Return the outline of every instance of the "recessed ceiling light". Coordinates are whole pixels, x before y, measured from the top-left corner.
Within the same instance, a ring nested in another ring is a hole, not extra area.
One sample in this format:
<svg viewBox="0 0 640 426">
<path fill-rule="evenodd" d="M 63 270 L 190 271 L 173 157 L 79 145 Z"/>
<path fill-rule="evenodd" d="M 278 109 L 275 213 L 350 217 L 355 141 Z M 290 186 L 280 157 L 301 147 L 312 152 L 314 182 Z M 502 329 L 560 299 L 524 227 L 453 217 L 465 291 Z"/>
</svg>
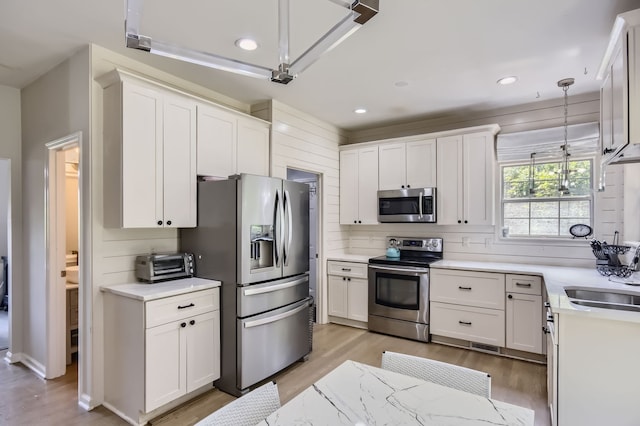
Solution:
<svg viewBox="0 0 640 426">
<path fill-rule="evenodd" d="M 405 87 L 409 85 L 409 83 L 405 81 L 398 81 L 393 84 L 397 87 Z"/>
<path fill-rule="evenodd" d="M 509 77 L 504 77 L 498 80 L 497 79 L 497 83 L 503 85 L 507 85 L 515 83 L 518 79 L 518 77 L 516 76 L 507 76 Z"/>
<path fill-rule="evenodd" d="M 250 51 L 255 50 L 258 46 L 257 42 L 255 40 L 247 38 L 242 38 L 235 41 L 235 45 L 240 48 L 244 50 Z"/>
<path fill-rule="evenodd" d="M 368 111 L 364 108 L 358 108 L 354 110 L 354 113 L 359 114 L 363 114 L 367 112 Z"/>
</svg>

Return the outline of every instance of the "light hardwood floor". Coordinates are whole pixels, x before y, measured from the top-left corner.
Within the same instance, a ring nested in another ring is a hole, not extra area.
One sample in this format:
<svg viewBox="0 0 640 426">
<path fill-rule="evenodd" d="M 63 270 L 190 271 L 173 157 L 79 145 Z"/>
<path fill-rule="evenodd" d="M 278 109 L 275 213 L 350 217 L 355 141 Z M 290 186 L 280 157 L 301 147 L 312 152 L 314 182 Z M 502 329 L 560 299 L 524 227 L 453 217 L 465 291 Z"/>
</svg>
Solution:
<svg viewBox="0 0 640 426">
<path fill-rule="evenodd" d="M 304 389 L 347 359 L 354 360 L 376 366 L 380 365 L 382 351 L 388 350 L 422 356 L 488 372 L 492 377 L 492 398 L 531 408 L 535 411 L 535 426 L 546 426 L 551 423 L 546 403 L 546 366 L 437 344 L 427 344 L 369 332 L 353 328 L 330 324 L 316 326 L 314 332 L 313 350 L 306 362 L 299 362 L 278 374 L 273 380 L 277 382 L 282 403 L 286 403 Z M 60 425 L 122 425 L 127 424 L 104 407 L 100 407 L 90 412 L 85 412 L 77 406 L 77 368 L 69 367 L 67 375 L 58 379 L 47 381 L 40 379 L 22 365 L 9 365 L 0 362 L 0 424 L 21 425 Z M 153 421 L 152 425 L 191 425 L 235 398 L 229 395 L 214 389 Z"/>
</svg>

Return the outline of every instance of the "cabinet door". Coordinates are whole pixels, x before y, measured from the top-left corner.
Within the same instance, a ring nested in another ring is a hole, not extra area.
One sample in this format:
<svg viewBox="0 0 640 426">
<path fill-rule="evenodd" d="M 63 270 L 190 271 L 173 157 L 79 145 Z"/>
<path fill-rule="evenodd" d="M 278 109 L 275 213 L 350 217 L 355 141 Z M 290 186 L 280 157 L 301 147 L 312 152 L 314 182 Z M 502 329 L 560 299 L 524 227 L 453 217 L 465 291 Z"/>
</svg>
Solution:
<svg viewBox="0 0 640 426">
<path fill-rule="evenodd" d="M 269 126 L 260 122 L 254 122 L 248 119 L 239 118 L 237 130 L 237 150 L 236 154 L 237 162 L 237 173 L 246 173 L 265 176 L 269 176 Z"/>
<path fill-rule="evenodd" d="M 334 316 L 347 318 L 348 314 L 347 299 L 347 282 L 345 277 L 335 276 L 330 275 L 328 278 L 328 314 Z"/>
<path fill-rule="evenodd" d="M 406 183 L 406 163 L 405 159 L 406 143 L 402 142 L 401 143 L 383 144 L 379 146 L 379 159 L 378 163 L 379 177 L 379 184 L 378 186 L 380 190 L 388 190 L 405 188 Z"/>
<path fill-rule="evenodd" d="M 542 353 L 542 346 L 543 334 L 541 325 L 542 323 L 542 296 L 514 293 L 508 293 L 506 304 L 506 347 L 509 348 L 538 354 Z"/>
<path fill-rule="evenodd" d="M 198 105 L 197 110 L 197 175 L 227 177 L 236 173 L 236 126 L 237 117 L 231 113 L 205 105 Z"/>
<path fill-rule="evenodd" d="M 196 226 L 197 185 L 196 166 L 196 106 L 194 102 L 181 96 L 166 94 L 164 98 L 163 133 L 163 199 L 164 227 L 179 227 L 183 228 Z"/>
<path fill-rule="evenodd" d="M 611 72 L 610 76 L 611 80 L 612 112 L 612 133 L 611 148 L 615 150 L 619 147 L 625 145 L 627 142 L 625 121 L 626 115 L 625 106 L 627 101 L 626 90 L 627 82 L 626 80 L 627 76 L 624 67 L 624 55 L 622 45 L 622 37 L 619 42 L 618 50 L 611 64 Z"/>
<path fill-rule="evenodd" d="M 368 321 L 368 282 L 366 279 L 356 278 L 350 278 L 347 282 L 347 306 L 348 318 L 355 320 L 366 322 Z"/>
<path fill-rule="evenodd" d="M 187 368 L 186 391 L 190 392 L 211 383 L 220 377 L 220 356 L 219 311 L 213 311 L 206 314 L 198 315 L 187 320 L 187 326 L 182 331 L 187 335 L 186 340 L 186 362 Z"/>
<path fill-rule="evenodd" d="M 475 225 L 494 225 L 494 219 L 494 139 L 491 133 L 478 133 L 463 135 L 463 177 L 464 181 L 463 188 L 463 222 Z"/>
<path fill-rule="evenodd" d="M 347 150 L 340 152 L 340 224 L 344 225 L 357 223 L 358 215 L 358 150 Z"/>
<path fill-rule="evenodd" d="M 612 136 L 613 118 L 613 97 L 611 81 L 611 73 L 607 74 L 601 87 L 601 95 L 600 102 L 601 112 L 600 110 L 601 123 L 600 127 L 601 131 L 601 148 L 603 153 L 611 151 L 613 144 Z"/>
<path fill-rule="evenodd" d="M 377 215 L 378 167 L 378 146 L 374 147 L 364 148 L 359 150 L 359 156 L 358 167 L 359 171 L 358 178 L 358 224 L 378 224 Z"/>
<path fill-rule="evenodd" d="M 409 142 L 406 145 L 406 182 L 407 186 L 413 188 L 436 187 L 437 177 L 436 173 L 437 169 L 436 164 L 436 139 L 428 139 L 428 140 Z"/>
<path fill-rule="evenodd" d="M 162 96 L 158 91 L 143 87 L 127 82 L 122 82 L 122 143 L 121 147 L 122 185 L 122 218 L 121 227 L 126 228 L 158 227 L 159 220 L 163 224 L 163 200 L 162 193 L 163 189 L 162 114 Z"/>
<path fill-rule="evenodd" d="M 462 223 L 462 219 L 463 215 L 462 210 L 463 184 L 462 177 L 462 136 L 451 136 L 437 139 L 437 180 L 438 184 L 437 197 L 437 223 L 443 225 L 448 225 Z"/>
<path fill-rule="evenodd" d="M 184 321 L 178 321 L 151 328 L 146 330 L 145 365 L 145 412 L 149 412 L 185 394 L 186 390 L 186 364 L 185 360 L 186 354 L 186 334 L 181 332 L 181 325 Z"/>
</svg>

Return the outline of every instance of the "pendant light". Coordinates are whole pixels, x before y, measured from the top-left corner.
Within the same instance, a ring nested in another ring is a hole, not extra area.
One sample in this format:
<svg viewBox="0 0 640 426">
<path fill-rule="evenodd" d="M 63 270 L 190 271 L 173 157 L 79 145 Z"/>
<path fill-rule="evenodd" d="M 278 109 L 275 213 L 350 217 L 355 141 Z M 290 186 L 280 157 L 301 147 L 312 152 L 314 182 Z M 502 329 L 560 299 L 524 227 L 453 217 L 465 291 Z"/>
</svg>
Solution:
<svg viewBox="0 0 640 426">
<path fill-rule="evenodd" d="M 558 87 L 561 87 L 564 93 L 564 144 L 561 146 L 563 159 L 562 158 L 561 168 L 558 181 L 558 192 L 562 195 L 570 195 L 569 182 L 569 176 L 570 172 L 569 167 L 568 137 L 568 90 L 570 86 L 574 84 L 575 80 L 572 78 L 566 78 L 557 82 Z"/>
</svg>

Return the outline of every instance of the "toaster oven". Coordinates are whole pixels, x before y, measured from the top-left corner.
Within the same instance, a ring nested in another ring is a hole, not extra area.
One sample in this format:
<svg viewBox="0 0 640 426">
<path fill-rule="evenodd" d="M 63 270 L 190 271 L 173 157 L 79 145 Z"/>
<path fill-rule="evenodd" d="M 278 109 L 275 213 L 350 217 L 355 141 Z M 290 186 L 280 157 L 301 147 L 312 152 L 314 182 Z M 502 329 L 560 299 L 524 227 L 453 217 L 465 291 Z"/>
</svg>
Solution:
<svg viewBox="0 0 640 426">
<path fill-rule="evenodd" d="M 160 281 L 190 277 L 194 276 L 194 263 L 193 254 L 187 253 L 170 253 L 168 254 L 154 254 L 137 256 L 135 262 L 135 271 L 136 277 L 139 281 L 147 283 L 154 283 Z"/>
</svg>

